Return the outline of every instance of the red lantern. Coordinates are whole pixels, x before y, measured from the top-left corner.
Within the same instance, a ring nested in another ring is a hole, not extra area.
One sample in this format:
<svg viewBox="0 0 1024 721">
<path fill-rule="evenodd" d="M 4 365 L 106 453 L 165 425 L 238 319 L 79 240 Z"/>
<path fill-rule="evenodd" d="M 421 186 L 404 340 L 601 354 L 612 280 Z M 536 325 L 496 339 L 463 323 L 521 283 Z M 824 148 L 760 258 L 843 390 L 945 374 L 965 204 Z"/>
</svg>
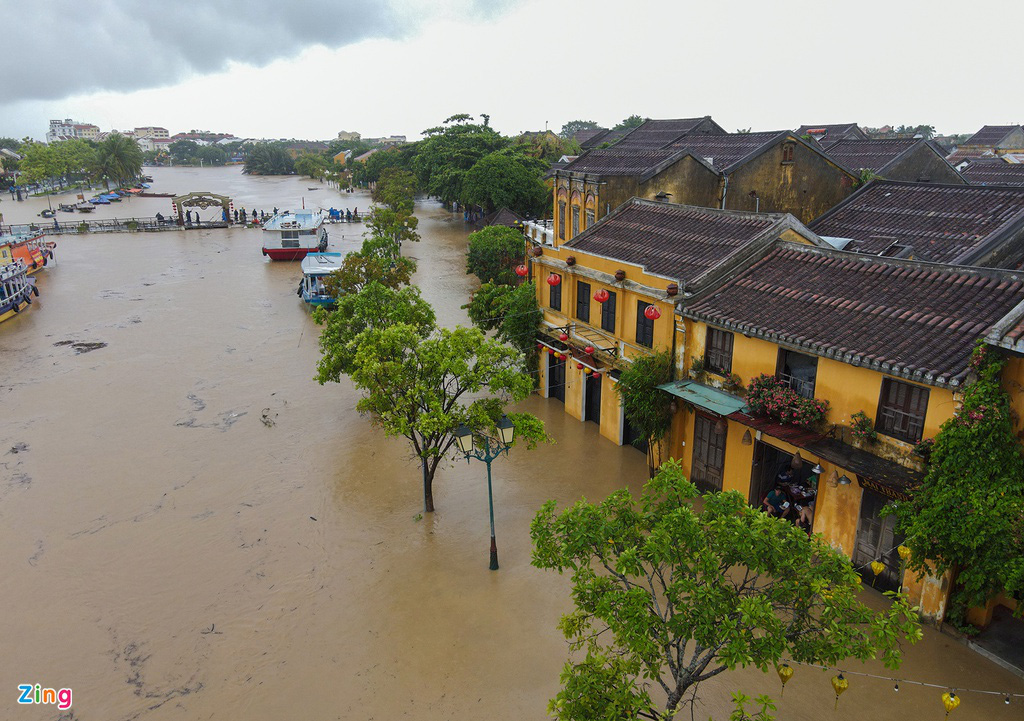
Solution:
<svg viewBox="0 0 1024 721">
<path fill-rule="evenodd" d="M 661 317 L 661 314 L 657 307 L 653 305 L 649 305 L 644 311 L 644 315 L 651 320 L 655 320 Z"/>
<path fill-rule="evenodd" d="M 543 350 L 545 346 L 541 343 L 537 343 L 537 349 L 539 350 Z"/>
<path fill-rule="evenodd" d="M 515 269 L 515 273 L 520 277 L 524 277 L 529 273 L 527 266 L 524 264 L 519 264 Z"/>
<path fill-rule="evenodd" d="M 553 287 L 559 285 L 561 281 L 561 277 L 557 274 L 551 273 L 546 280 L 548 284 Z"/>
<path fill-rule="evenodd" d="M 565 342 L 569 340 L 569 336 L 567 333 L 563 332 L 564 333 L 561 333 L 559 337 L 561 341 Z"/>
<path fill-rule="evenodd" d="M 609 292 L 605 289 L 601 289 L 595 293 L 593 297 L 598 303 L 603 303 L 609 300 L 610 296 Z"/>
<path fill-rule="evenodd" d="M 594 373 L 593 371 L 592 377 L 596 379 L 601 377 L 601 373 L 596 371 Z"/>
<path fill-rule="evenodd" d="M 589 345 L 584 348 L 585 353 L 589 355 L 594 353 L 595 349 L 593 346 Z"/>
<path fill-rule="evenodd" d="M 583 370 L 584 366 L 582 363 L 577 363 L 577 366 L 576 366 L 578 370 Z"/>
</svg>

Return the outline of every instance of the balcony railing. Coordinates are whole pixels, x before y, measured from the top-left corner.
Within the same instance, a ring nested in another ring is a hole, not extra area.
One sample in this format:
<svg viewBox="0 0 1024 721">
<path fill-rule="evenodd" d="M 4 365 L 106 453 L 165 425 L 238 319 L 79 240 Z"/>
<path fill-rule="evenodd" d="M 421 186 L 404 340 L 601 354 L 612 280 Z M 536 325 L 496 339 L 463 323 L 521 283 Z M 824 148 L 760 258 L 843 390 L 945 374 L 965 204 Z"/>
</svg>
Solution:
<svg viewBox="0 0 1024 721">
<path fill-rule="evenodd" d="M 799 395 L 805 398 L 814 398 L 814 392 L 815 378 L 805 379 L 781 372 L 779 372 L 776 377 L 785 383 Z"/>
<path fill-rule="evenodd" d="M 523 226 L 523 231 L 526 236 L 532 240 L 544 245 L 553 246 L 554 242 L 554 221 L 550 220 L 538 220 L 526 221 Z"/>
<path fill-rule="evenodd" d="M 924 416 L 913 414 L 893 408 L 882 407 L 880 410 L 878 431 L 887 435 L 903 440 L 915 443 L 921 440 L 924 427 Z"/>
</svg>

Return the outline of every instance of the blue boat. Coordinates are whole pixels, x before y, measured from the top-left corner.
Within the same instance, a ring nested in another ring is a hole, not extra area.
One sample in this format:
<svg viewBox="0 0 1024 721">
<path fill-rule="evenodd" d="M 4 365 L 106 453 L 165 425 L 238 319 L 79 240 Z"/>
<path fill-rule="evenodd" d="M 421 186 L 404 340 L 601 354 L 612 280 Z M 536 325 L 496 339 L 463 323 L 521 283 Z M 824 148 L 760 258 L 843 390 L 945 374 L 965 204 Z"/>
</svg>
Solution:
<svg viewBox="0 0 1024 721">
<path fill-rule="evenodd" d="M 102 196 L 98 196 L 89 200 L 89 202 L 95 205 L 110 205 L 110 200 Z"/>
<path fill-rule="evenodd" d="M 331 306 L 335 304 L 335 298 L 327 293 L 323 282 L 326 276 L 340 268 L 343 260 L 342 254 L 337 252 L 315 252 L 306 254 L 301 263 L 303 278 L 299 285 L 297 292 L 307 304 L 314 306 Z"/>
</svg>

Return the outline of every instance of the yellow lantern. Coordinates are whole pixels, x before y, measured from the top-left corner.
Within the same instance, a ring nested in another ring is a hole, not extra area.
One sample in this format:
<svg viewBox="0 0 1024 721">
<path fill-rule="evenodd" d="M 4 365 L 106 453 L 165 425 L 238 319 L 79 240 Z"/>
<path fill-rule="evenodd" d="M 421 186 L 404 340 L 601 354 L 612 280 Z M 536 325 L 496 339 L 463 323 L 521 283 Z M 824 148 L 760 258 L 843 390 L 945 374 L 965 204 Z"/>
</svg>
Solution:
<svg viewBox="0 0 1024 721">
<path fill-rule="evenodd" d="M 902 545 L 897 546 L 897 551 L 900 557 L 903 561 L 907 561 L 910 557 L 911 551 L 908 546 Z"/>
<path fill-rule="evenodd" d="M 585 375 L 590 375 L 592 371 L 590 368 L 585 366 L 583 371 Z"/>
<path fill-rule="evenodd" d="M 870 567 L 875 576 L 878 576 L 881 572 L 885 570 L 885 565 L 881 562 L 876 560 L 870 563 Z"/>
<path fill-rule="evenodd" d="M 961 699 L 952 691 L 941 694 L 942 701 L 946 710 L 946 717 L 961 704 Z"/>
<path fill-rule="evenodd" d="M 840 695 L 849 687 L 849 683 L 840 671 L 840 673 L 831 679 L 831 683 L 836 695 L 836 700 L 834 709 L 837 709 Z"/>
<path fill-rule="evenodd" d="M 784 695 L 785 684 L 791 679 L 794 673 L 793 669 L 788 664 L 784 663 L 777 667 L 777 673 L 782 684 L 782 693 L 779 695 Z"/>
</svg>

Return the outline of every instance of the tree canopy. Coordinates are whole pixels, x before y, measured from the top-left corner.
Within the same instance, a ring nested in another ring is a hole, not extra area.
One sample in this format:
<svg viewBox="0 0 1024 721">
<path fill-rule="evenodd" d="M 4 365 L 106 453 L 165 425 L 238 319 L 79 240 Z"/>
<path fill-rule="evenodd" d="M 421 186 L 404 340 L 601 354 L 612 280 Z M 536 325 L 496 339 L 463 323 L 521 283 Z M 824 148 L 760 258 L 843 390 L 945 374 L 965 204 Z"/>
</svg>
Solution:
<svg viewBox="0 0 1024 721">
<path fill-rule="evenodd" d="M 141 174 L 143 159 L 143 154 L 137 143 L 132 139 L 119 133 L 112 133 L 97 145 L 94 157 L 94 166 L 97 177 L 114 181 L 120 185 L 133 180 Z"/>
<path fill-rule="evenodd" d="M 614 130 L 631 129 L 637 127 L 645 122 L 647 119 L 639 115 L 634 114 L 624 119 L 615 125 L 612 129 Z"/>
<path fill-rule="evenodd" d="M 445 120 L 443 124 L 423 131 L 424 139 L 417 144 L 413 167 L 417 175 L 419 186 L 446 205 L 456 201 L 463 202 L 463 182 L 466 174 L 483 156 L 511 145 L 511 140 L 501 135 L 488 125 L 474 124 L 470 115 L 454 115 Z"/>
<path fill-rule="evenodd" d="M 575 610 L 563 616 L 558 626 L 569 642 L 570 655 L 562 674 L 562 686 L 548 710 L 560 721 L 616 720 L 641 718 L 670 721 L 690 703 L 696 685 L 725 671 L 749 665 L 765 671 L 786 659 L 832 666 L 848 658 L 868 660 L 879 656 L 889 669 L 900 666 L 902 641 L 916 642 L 921 636 L 915 613 L 904 597 L 891 593 L 892 605 L 877 613 L 857 600 L 862 584 L 849 559 L 817 536 L 810 539 L 792 524 L 752 508 L 738 491 L 700 495 L 675 461 L 668 461 L 646 485 L 638 503 L 627 490 L 619 490 L 597 505 L 583 500 L 557 514 L 554 501 L 546 502 L 530 526 L 535 567 L 570 573 Z M 667 700 L 662 708 L 651 698 L 651 684 L 658 684 Z"/>
<path fill-rule="evenodd" d="M 504 149 L 486 155 L 480 159 L 465 173 L 462 183 L 461 202 L 468 205 L 480 205 L 487 213 L 505 207 L 520 214 L 532 217 L 543 215 L 551 203 L 550 192 L 541 179 L 549 164 L 513 149 Z"/>
<path fill-rule="evenodd" d="M 894 510 L 911 552 L 908 566 L 922 574 L 952 571 L 957 574 L 950 616 L 962 624 L 967 607 L 983 605 L 1002 590 L 1018 598 L 1024 598 L 1024 456 L 1014 432 L 1009 397 L 999 381 L 1005 361 L 989 346 L 980 345 L 974 352 L 970 365 L 976 379 L 964 386 L 962 406 L 941 427 L 930 452 L 924 480 L 908 501 L 896 503 Z M 1024 613 L 1024 604 L 1018 604 L 1018 613 Z"/>
<path fill-rule="evenodd" d="M 560 136 L 567 139 L 572 137 L 578 132 L 584 130 L 595 130 L 600 129 L 600 125 L 594 121 L 588 120 L 572 120 L 563 125 L 559 133 Z"/>
<path fill-rule="evenodd" d="M 247 157 L 244 164 L 243 173 L 257 175 L 285 175 L 294 173 L 294 162 L 282 143 L 256 143 L 248 147 Z"/>
<path fill-rule="evenodd" d="M 482 283 L 494 282 L 509 285 L 516 283 L 518 279 L 513 268 L 525 261 L 526 241 L 522 233 L 506 226 L 492 225 L 469 234 L 469 246 L 467 258 L 467 274 L 476 274 Z"/>
</svg>

